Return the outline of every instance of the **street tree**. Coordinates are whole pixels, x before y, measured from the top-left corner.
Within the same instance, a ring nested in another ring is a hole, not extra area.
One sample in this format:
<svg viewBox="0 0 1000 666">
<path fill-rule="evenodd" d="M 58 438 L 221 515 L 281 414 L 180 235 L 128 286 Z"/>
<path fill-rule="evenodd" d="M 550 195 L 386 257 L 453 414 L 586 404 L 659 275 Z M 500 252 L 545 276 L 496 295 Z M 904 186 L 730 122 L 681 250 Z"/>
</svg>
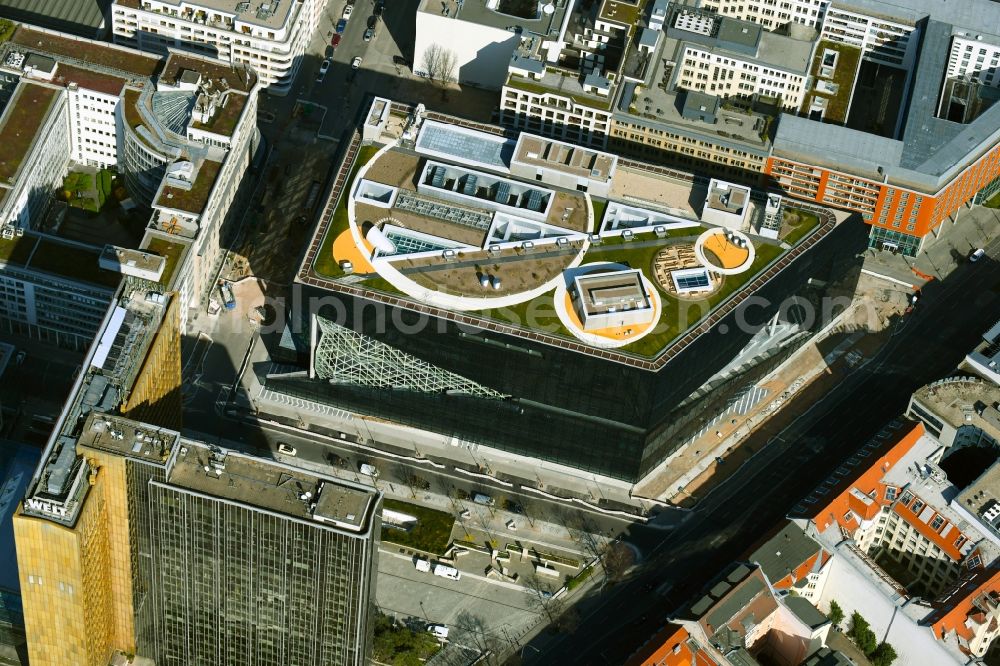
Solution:
<svg viewBox="0 0 1000 666">
<path fill-rule="evenodd" d="M 834 628 L 839 628 L 839 626 L 843 621 L 845 616 L 842 608 L 835 600 L 831 600 L 830 605 L 830 611 L 828 616 Z"/>
<path fill-rule="evenodd" d="M 424 71 L 429 79 L 440 86 L 445 87 L 454 82 L 457 68 L 457 57 L 454 51 L 437 43 L 433 43 L 424 51 L 421 64 Z"/>
<path fill-rule="evenodd" d="M 898 656 L 893 646 L 885 642 L 880 642 L 873 652 L 868 656 L 869 660 L 873 666 L 891 666 Z"/>
</svg>

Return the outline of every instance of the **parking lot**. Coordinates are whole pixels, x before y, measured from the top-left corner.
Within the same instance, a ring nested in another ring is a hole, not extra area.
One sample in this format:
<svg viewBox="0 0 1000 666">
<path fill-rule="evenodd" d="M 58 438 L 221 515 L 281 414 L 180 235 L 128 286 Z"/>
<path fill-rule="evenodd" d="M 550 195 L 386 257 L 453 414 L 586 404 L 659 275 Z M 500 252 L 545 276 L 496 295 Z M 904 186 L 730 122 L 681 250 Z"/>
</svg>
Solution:
<svg viewBox="0 0 1000 666">
<path fill-rule="evenodd" d="M 449 641 L 474 648 L 487 643 L 508 643 L 521 635 L 539 620 L 542 612 L 535 598 L 527 591 L 500 586 L 495 582 L 465 574 L 457 581 L 418 571 L 409 556 L 398 555 L 383 549 L 379 555 L 379 576 L 377 588 L 377 603 L 382 612 L 400 618 L 418 618 L 429 624 L 443 624 L 449 627 Z"/>
</svg>

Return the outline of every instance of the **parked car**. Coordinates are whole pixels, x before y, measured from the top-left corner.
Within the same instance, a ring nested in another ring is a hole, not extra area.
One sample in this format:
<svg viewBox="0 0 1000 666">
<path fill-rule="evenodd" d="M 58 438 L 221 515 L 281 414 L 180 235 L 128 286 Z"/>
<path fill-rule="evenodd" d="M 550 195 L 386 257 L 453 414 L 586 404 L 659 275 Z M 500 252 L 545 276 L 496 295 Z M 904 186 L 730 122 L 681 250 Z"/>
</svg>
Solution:
<svg viewBox="0 0 1000 666">
<path fill-rule="evenodd" d="M 366 42 L 370 42 L 374 38 L 375 34 L 374 30 L 372 28 L 368 28 L 365 32 L 362 39 Z"/>
<path fill-rule="evenodd" d="M 321 64 L 317 78 L 317 82 L 322 82 L 326 74 L 329 69 L 331 63 L 331 59 L 325 59 Z"/>
<path fill-rule="evenodd" d="M 345 7 L 342 16 L 345 21 L 349 19 L 353 13 L 354 5 L 349 3 Z"/>
<path fill-rule="evenodd" d="M 353 59 L 352 64 L 352 69 L 356 70 L 359 69 L 362 63 L 362 56 L 358 56 Z"/>
<path fill-rule="evenodd" d="M 338 33 L 333 35 L 331 42 L 331 46 L 335 48 L 340 44 L 342 37 L 338 28 Z"/>
<path fill-rule="evenodd" d="M 983 248 L 979 248 L 970 254 L 969 258 L 970 262 L 976 262 L 980 260 L 985 254 L 985 250 Z"/>
<path fill-rule="evenodd" d="M 295 456 L 298 450 L 285 442 L 277 442 L 277 448 L 279 453 L 290 456 Z"/>
<path fill-rule="evenodd" d="M 375 29 L 377 25 L 378 21 L 378 17 L 373 15 L 368 17 L 367 23 L 367 27 L 371 29 Z"/>
<path fill-rule="evenodd" d="M 480 493 L 474 493 L 472 497 L 473 501 L 478 504 L 486 506 L 494 506 L 495 502 L 493 498 L 487 495 Z"/>
<path fill-rule="evenodd" d="M 361 474 L 374 478 L 377 478 L 379 475 L 377 468 L 372 465 L 365 463 L 361 463 L 359 469 Z"/>
<path fill-rule="evenodd" d="M 341 19 L 337 22 L 335 30 L 338 35 L 342 34 L 346 28 L 347 22 L 345 19 Z"/>
<path fill-rule="evenodd" d="M 333 57 L 334 55 L 334 47 L 328 44 L 325 48 L 325 58 L 329 59 Z"/>
</svg>

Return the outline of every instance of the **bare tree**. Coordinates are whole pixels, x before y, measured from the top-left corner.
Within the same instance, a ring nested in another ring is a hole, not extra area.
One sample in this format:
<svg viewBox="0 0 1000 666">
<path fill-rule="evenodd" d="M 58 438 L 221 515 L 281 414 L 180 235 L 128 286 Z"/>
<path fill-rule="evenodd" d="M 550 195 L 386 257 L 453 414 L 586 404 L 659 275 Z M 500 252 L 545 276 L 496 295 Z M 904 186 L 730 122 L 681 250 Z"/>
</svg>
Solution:
<svg viewBox="0 0 1000 666">
<path fill-rule="evenodd" d="M 507 642 L 504 637 L 487 628 L 482 618 L 467 611 L 463 611 L 455 618 L 454 625 L 460 638 L 464 638 L 466 644 L 477 648 L 482 656 L 481 663 L 491 666 L 499 666 L 503 654 L 507 646 Z"/>
<path fill-rule="evenodd" d="M 423 53 L 421 65 L 427 76 L 431 81 L 445 87 L 455 80 L 457 65 L 457 57 L 454 51 L 434 42 Z"/>
<path fill-rule="evenodd" d="M 635 553 L 628 545 L 622 542 L 616 542 L 605 550 L 602 561 L 605 572 L 608 578 L 612 582 L 617 582 L 623 579 L 627 571 L 635 562 Z"/>
<path fill-rule="evenodd" d="M 540 610 L 548 620 L 551 630 L 559 632 L 574 633 L 579 625 L 580 617 L 576 608 L 568 606 L 563 599 L 554 596 L 547 581 L 543 581 L 535 574 L 531 574 L 525 581 L 526 587 L 534 594 L 533 605 Z"/>
</svg>

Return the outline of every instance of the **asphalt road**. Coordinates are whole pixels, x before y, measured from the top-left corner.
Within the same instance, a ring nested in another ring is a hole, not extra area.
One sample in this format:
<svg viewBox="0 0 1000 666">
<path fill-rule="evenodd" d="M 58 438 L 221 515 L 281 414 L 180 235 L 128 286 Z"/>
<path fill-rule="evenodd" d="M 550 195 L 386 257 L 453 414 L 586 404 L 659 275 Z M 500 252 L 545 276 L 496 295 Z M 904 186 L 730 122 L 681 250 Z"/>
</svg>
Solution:
<svg viewBox="0 0 1000 666">
<path fill-rule="evenodd" d="M 933 282 L 923 289 L 924 298 L 876 359 L 844 381 L 821 402 L 811 405 L 791 403 L 786 407 L 804 414 L 780 435 L 791 447 L 775 460 L 758 459 L 735 474 L 725 486 L 702 501 L 682 527 L 668 534 L 637 526 L 627 538 L 652 553 L 629 581 L 588 596 L 577 607 L 582 619 L 573 634 L 541 633 L 526 646 L 517 646 L 525 664 L 618 664 L 662 624 L 671 610 L 678 607 L 729 562 L 739 557 L 769 528 L 786 515 L 796 503 L 885 424 L 904 411 L 911 393 L 918 387 L 949 374 L 995 320 L 1000 306 L 1000 276 L 995 259 L 1000 243 L 995 242 L 987 249 L 991 257 L 986 263 L 960 265 L 945 281 Z"/>
</svg>

